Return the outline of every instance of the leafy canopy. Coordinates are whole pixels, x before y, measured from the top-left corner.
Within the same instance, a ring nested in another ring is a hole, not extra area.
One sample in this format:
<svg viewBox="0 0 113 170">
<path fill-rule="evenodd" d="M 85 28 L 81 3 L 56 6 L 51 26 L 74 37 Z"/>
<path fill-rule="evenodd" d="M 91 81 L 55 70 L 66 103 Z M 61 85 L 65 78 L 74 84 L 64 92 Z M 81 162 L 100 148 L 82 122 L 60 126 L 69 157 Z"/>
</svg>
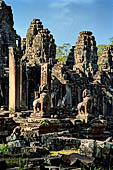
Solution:
<svg viewBox="0 0 113 170">
<path fill-rule="evenodd" d="M 98 56 L 99 57 L 100 57 L 105 48 L 111 46 L 109 45 L 113 45 L 113 37 L 111 37 L 110 39 L 109 37 L 110 43 L 106 45 L 102 44 L 97 46 L 98 50 L 97 52 Z"/>
<path fill-rule="evenodd" d="M 57 46 L 56 49 L 56 59 L 60 60 L 59 61 L 64 63 L 65 64 L 67 60 L 68 56 L 70 52 L 69 47 L 70 47 L 70 43 L 65 43 L 61 46 Z"/>
</svg>

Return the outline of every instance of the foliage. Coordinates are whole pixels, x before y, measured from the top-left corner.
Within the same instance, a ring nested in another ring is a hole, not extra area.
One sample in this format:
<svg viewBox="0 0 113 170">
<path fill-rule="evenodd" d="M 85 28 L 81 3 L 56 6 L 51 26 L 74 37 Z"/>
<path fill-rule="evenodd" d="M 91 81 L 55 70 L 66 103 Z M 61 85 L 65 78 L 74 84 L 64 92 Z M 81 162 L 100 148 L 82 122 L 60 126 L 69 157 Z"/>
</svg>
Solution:
<svg viewBox="0 0 113 170">
<path fill-rule="evenodd" d="M 22 160 L 19 160 L 19 170 L 23 170 L 27 168 L 28 166 L 27 165 L 28 161 L 24 159 L 20 159 Z"/>
<path fill-rule="evenodd" d="M 101 44 L 97 46 L 98 49 L 97 54 L 99 58 L 102 54 L 102 53 L 106 47 L 110 47 L 108 46 L 113 45 L 113 37 L 109 38 L 110 43 L 106 45 L 102 44 Z"/>
<path fill-rule="evenodd" d="M 62 62 L 66 63 L 70 50 L 69 51 L 70 44 L 69 43 L 65 43 L 61 46 L 57 46 L 56 49 L 56 58 L 61 62 Z"/>
<path fill-rule="evenodd" d="M 48 126 L 49 122 L 48 120 L 42 120 L 41 122 L 41 126 Z"/>
<path fill-rule="evenodd" d="M 2 155 L 8 154 L 8 152 L 9 146 L 5 144 L 1 144 L 3 145 L 0 145 L 0 154 L 4 154 Z"/>
<path fill-rule="evenodd" d="M 100 57 L 104 50 L 107 46 L 108 45 L 105 45 L 101 44 L 103 45 L 99 45 L 97 46 L 98 50 L 97 53 L 98 57 Z"/>
<path fill-rule="evenodd" d="M 110 45 L 113 45 L 113 37 L 109 38 L 110 42 Z"/>
<path fill-rule="evenodd" d="M 5 160 L 7 164 L 8 168 L 19 167 L 19 169 L 17 170 L 22 170 L 26 169 L 28 165 L 27 166 L 28 162 L 28 160 L 29 159 L 20 157 L 18 158 L 5 158 Z"/>
</svg>

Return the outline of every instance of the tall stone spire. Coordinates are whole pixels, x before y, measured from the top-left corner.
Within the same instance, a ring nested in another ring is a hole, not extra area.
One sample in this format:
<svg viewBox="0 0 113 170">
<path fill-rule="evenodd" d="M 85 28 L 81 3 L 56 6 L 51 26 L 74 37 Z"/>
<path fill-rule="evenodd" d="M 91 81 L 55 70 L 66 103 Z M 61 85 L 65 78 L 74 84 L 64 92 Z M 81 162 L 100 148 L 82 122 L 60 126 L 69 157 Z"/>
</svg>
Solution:
<svg viewBox="0 0 113 170">
<path fill-rule="evenodd" d="M 96 72 L 97 68 L 97 50 L 95 38 L 92 34 L 92 32 L 88 31 L 82 31 L 84 32 L 80 32 L 80 37 L 79 35 L 78 40 L 74 49 L 74 70 L 79 69 L 85 73 L 87 72 L 87 73 L 89 72 L 93 74 L 93 72 Z"/>
<path fill-rule="evenodd" d="M 48 29 L 43 29 L 43 27 L 42 22 L 38 19 L 33 19 L 27 32 L 26 39 L 23 40 L 25 41 L 21 43 L 24 44 L 25 52 L 24 56 L 22 57 L 23 61 L 26 60 L 28 61 L 27 65 L 32 67 L 33 66 L 36 64 L 37 65 L 41 65 L 43 63 L 48 62 L 50 61 L 54 63 L 55 62 L 56 48 L 55 41 L 53 37 Z M 22 48 L 23 50 L 23 47 Z"/>
<path fill-rule="evenodd" d="M 12 86 L 12 82 L 10 81 L 11 82 L 9 86 L 9 72 L 10 72 L 9 65 L 9 47 L 16 49 L 17 45 L 16 44 L 16 39 L 17 41 L 19 40 L 19 36 L 16 33 L 16 32 L 13 27 L 14 22 L 13 21 L 13 17 L 12 10 L 10 6 L 6 5 L 4 1 L 0 0 L 0 85 L 2 88 L 3 98 L 1 102 L 0 100 L 0 106 L 4 105 L 8 107 L 8 104 L 9 90 L 10 92 L 9 87 L 10 86 Z M 18 58 L 17 55 L 16 58 Z M 11 94 L 12 96 L 12 93 Z"/>
</svg>

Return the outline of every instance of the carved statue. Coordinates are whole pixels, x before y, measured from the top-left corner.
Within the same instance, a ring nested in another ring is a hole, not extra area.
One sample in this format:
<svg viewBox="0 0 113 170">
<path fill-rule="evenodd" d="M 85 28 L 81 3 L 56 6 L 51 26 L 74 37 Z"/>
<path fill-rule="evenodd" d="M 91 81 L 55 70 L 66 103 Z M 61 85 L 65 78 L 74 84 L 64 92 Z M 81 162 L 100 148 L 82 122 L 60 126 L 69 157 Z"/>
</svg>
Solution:
<svg viewBox="0 0 113 170">
<path fill-rule="evenodd" d="M 76 118 L 79 118 L 86 121 L 84 122 L 87 122 L 87 119 L 88 115 L 92 113 L 92 104 L 93 106 L 92 98 L 90 90 L 85 89 L 83 92 L 83 101 L 82 102 L 78 104 L 78 114 Z"/>
<path fill-rule="evenodd" d="M 46 113 L 48 109 L 49 103 L 49 97 L 47 92 L 47 88 L 46 85 L 40 87 L 41 92 L 39 93 L 41 93 L 39 98 L 39 94 L 38 97 L 37 95 L 34 101 L 33 102 L 33 107 L 34 113 L 39 113 L 40 112 L 42 114 Z"/>
<path fill-rule="evenodd" d="M 67 95 L 66 93 L 62 100 L 62 106 L 67 106 Z"/>
<path fill-rule="evenodd" d="M 40 97 L 38 96 L 36 96 L 33 102 L 33 107 L 34 113 L 39 112 L 41 110 Z"/>
<path fill-rule="evenodd" d="M 57 91 L 55 87 L 51 93 L 51 108 L 55 108 L 56 106 L 56 101 Z"/>
<path fill-rule="evenodd" d="M 41 94 L 41 98 L 40 96 L 41 100 L 41 111 L 42 113 L 46 113 L 48 109 L 49 101 L 49 97 L 47 93 L 48 92 L 44 92 L 42 93 Z"/>
</svg>

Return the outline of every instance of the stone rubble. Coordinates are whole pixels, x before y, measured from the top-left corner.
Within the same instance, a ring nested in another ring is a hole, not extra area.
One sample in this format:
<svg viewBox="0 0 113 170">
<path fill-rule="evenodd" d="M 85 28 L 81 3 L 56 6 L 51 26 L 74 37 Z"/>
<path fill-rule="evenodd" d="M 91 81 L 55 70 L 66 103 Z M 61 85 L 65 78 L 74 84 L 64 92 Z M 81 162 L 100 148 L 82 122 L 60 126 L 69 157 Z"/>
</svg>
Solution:
<svg viewBox="0 0 113 170">
<path fill-rule="evenodd" d="M 83 168 L 83 165 L 88 168 L 95 167 L 103 167 L 108 168 L 109 165 L 113 170 L 113 46 L 111 45 L 105 48 L 101 56 L 98 58 L 95 38 L 92 32 L 88 31 L 82 31 L 79 36 L 75 45 L 71 49 L 68 57 L 66 63 L 61 62 L 56 60 L 56 45 L 53 36 L 48 29 L 44 27 L 40 19 L 33 19 L 27 31 L 26 37 L 21 40 L 21 38 L 16 32 L 13 27 L 14 24 L 12 11 L 10 6 L 6 5 L 4 1 L 0 0 L 0 82 L 0 143 L 3 147 L 3 142 L 8 144 L 10 154 L 29 154 L 28 169 L 76 169 Z M 67 155 L 65 154 L 58 154 L 57 157 L 45 156 L 45 154 L 49 154 L 50 151 L 71 150 L 75 149 L 80 152 Z M 3 163 L 6 167 L 5 161 L 0 161 L 0 169 Z M 4 156 L 0 154 L 0 158 Z"/>
</svg>

